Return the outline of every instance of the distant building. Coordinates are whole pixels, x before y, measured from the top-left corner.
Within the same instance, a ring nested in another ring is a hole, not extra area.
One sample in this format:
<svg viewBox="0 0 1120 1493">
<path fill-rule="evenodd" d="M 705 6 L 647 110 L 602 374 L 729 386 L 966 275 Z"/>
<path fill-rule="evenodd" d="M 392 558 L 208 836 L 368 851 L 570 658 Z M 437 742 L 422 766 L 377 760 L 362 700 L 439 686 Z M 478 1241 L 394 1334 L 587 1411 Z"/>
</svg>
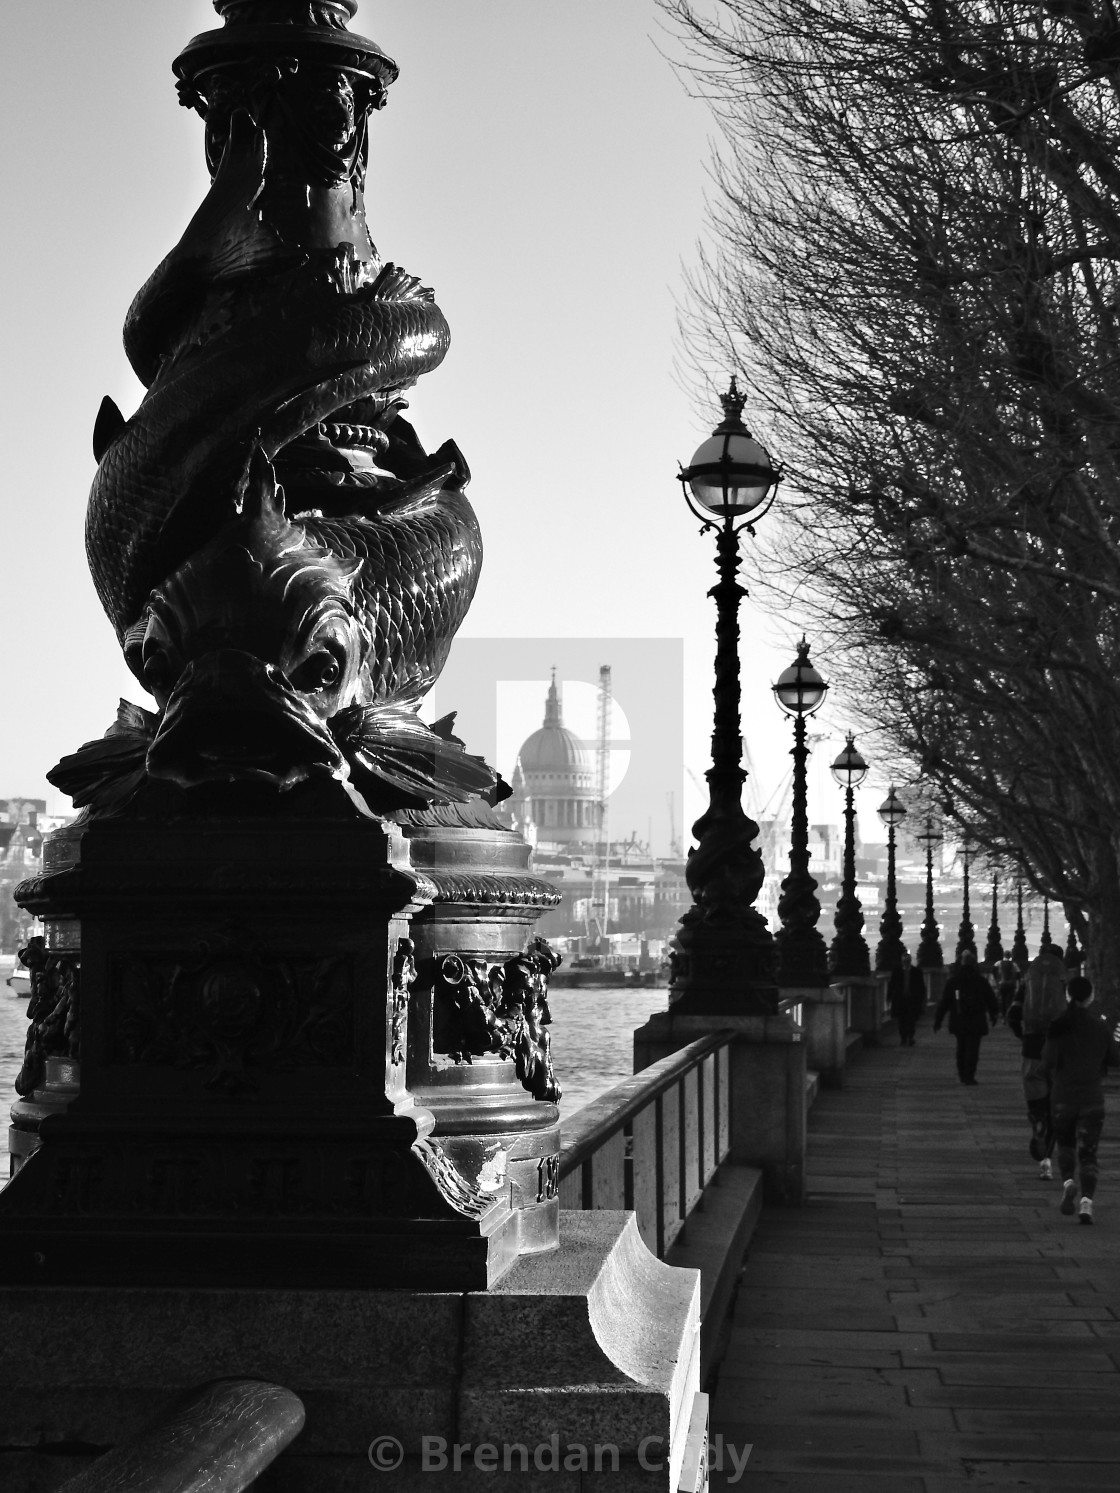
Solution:
<svg viewBox="0 0 1120 1493">
<path fill-rule="evenodd" d="M 551 938 L 574 940 L 579 949 L 600 950 L 604 930 L 610 941 L 630 943 L 643 936 L 656 939 L 667 937 L 692 899 L 684 879 L 682 859 L 660 860 L 635 839 L 611 842 L 607 855 L 602 842 L 594 753 L 563 723 L 562 705 L 553 670 L 542 726 L 523 742 L 511 779 L 512 796 L 500 807 L 505 818 L 534 846 L 533 871 L 561 891 L 562 902 L 538 921 L 536 930 Z M 605 931 L 602 926 L 604 903 L 608 909 Z"/>
<path fill-rule="evenodd" d="M 511 785 L 514 791 L 508 807 L 514 822 L 522 830 L 532 825 L 534 842 L 558 845 L 594 844 L 599 820 L 593 757 L 578 737 L 563 724 L 560 699 L 553 670 L 542 726 L 522 743 Z"/>
</svg>

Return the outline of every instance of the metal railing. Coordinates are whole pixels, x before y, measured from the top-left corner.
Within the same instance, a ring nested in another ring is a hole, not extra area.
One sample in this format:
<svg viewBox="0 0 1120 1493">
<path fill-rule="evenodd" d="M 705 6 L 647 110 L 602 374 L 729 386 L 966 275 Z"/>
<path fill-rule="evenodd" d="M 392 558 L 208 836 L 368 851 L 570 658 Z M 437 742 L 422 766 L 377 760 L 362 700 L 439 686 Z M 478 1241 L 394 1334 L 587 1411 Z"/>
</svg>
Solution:
<svg viewBox="0 0 1120 1493">
<path fill-rule="evenodd" d="M 560 1198 L 562 1209 L 632 1209 L 647 1247 L 661 1258 L 675 1241 L 729 1149 L 731 1117 L 730 1046 L 735 1034 L 726 1030 L 703 1037 L 626 1080 L 580 1110 L 562 1126 Z"/>
</svg>

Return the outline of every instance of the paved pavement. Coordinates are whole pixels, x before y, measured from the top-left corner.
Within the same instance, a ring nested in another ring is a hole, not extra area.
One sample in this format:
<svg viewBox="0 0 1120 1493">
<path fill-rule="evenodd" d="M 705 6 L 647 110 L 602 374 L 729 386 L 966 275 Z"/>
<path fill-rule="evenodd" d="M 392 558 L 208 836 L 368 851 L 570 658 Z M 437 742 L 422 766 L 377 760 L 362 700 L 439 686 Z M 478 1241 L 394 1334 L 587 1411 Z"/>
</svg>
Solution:
<svg viewBox="0 0 1120 1493">
<path fill-rule="evenodd" d="M 1041 1183 L 1027 1150 L 1028 1132 L 1018 1078 L 1018 1044 L 1003 1026 L 983 1043 L 976 1088 L 958 1084 L 948 1033 L 933 1036 L 927 1014 L 913 1049 L 891 1044 L 858 1054 L 840 1091 L 821 1091 L 810 1114 L 808 1202 L 802 1209 L 767 1208 L 752 1242 L 712 1405 L 712 1440 L 753 1448 L 738 1481 L 729 1454 L 712 1477 L 713 1493 L 731 1486 L 752 1493 L 947 1493 L 954 1489 L 1120 1489 L 1120 1088 L 1111 1083 L 1094 1226 L 1059 1215 L 1060 1182 Z"/>
</svg>

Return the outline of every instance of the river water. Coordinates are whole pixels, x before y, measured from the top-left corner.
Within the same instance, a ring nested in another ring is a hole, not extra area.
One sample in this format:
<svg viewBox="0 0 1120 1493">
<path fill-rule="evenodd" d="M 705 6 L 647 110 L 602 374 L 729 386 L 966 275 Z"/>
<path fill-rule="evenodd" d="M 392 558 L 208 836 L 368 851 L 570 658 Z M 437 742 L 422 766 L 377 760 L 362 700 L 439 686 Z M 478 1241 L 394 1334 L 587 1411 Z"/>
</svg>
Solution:
<svg viewBox="0 0 1120 1493">
<path fill-rule="evenodd" d="M 554 1066 L 563 1091 L 561 1114 L 564 1119 L 632 1073 L 632 1033 L 653 1011 L 667 1009 L 667 990 L 654 988 L 600 987 L 585 989 L 558 989 L 549 996 L 554 1023 L 551 1029 Z M 6 1138 L 8 1112 L 15 1095 L 13 1085 L 21 1065 L 27 1028 L 27 1000 L 13 996 L 6 982 L 14 961 L 12 956 L 0 956 L 0 1183 L 7 1179 Z"/>
</svg>

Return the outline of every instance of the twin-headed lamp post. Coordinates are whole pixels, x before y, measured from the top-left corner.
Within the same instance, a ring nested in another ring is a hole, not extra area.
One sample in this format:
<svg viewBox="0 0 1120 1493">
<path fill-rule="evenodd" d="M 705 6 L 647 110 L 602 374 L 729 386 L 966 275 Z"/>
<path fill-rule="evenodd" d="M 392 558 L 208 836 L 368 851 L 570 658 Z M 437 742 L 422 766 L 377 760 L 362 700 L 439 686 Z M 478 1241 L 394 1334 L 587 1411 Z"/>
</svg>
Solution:
<svg viewBox="0 0 1120 1493">
<path fill-rule="evenodd" d="M 764 880 L 763 860 L 755 842 L 760 829 L 741 807 L 743 782 L 739 663 L 739 601 L 747 592 L 736 580 L 740 562 L 739 535 L 753 525 L 771 506 L 781 471 L 742 423 L 743 400 L 734 379 L 721 399 L 725 417 L 679 475 L 687 503 L 705 530 L 716 530 L 718 580 L 710 592 L 717 609 L 712 764 L 707 773 L 709 807 L 692 828 L 697 843 L 689 853 L 685 876 L 694 902 L 681 919 L 673 950 L 670 1007 L 681 1014 L 773 1012 L 777 1007 L 774 940 L 764 918 L 753 905 Z"/>
</svg>

